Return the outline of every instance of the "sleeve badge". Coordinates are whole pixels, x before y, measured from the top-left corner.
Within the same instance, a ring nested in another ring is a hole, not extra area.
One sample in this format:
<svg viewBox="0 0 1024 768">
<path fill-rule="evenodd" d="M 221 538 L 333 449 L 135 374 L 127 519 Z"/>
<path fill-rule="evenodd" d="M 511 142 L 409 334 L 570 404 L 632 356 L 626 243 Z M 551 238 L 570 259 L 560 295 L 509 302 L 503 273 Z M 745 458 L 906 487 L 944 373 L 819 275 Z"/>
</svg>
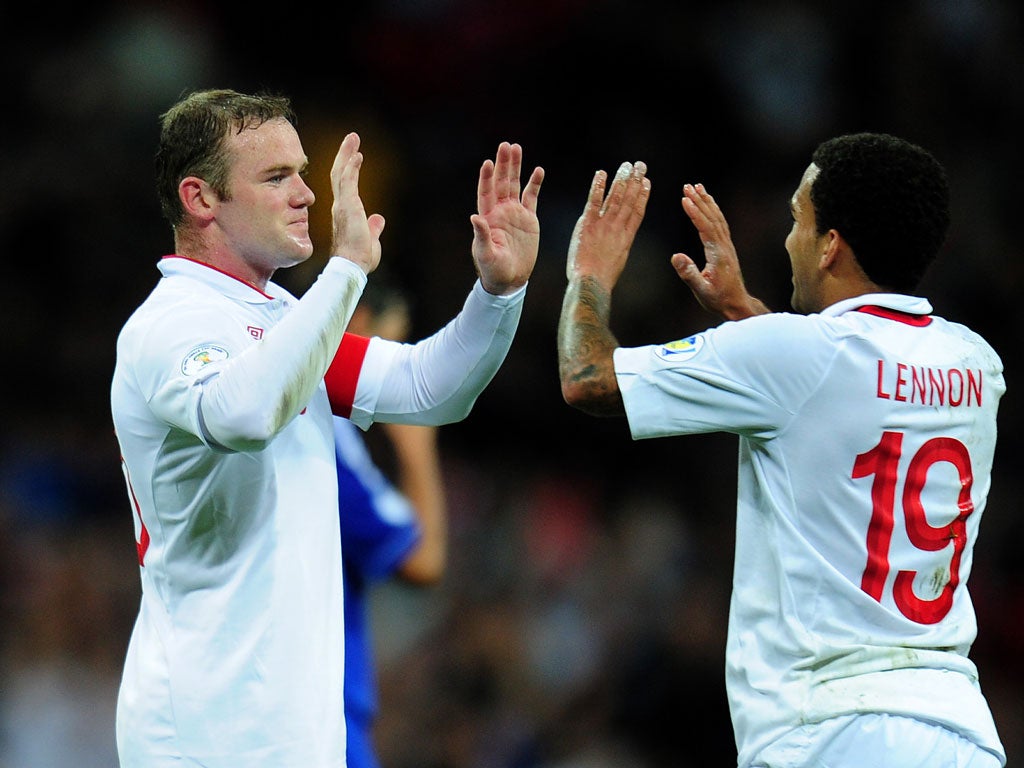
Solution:
<svg viewBox="0 0 1024 768">
<path fill-rule="evenodd" d="M 204 344 L 190 350 L 182 361 L 181 368 L 182 373 L 187 376 L 194 376 L 203 368 L 209 364 L 227 359 L 230 355 L 225 348 L 212 344 Z"/>
<path fill-rule="evenodd" d="M 704 344 L 704 336 L 699 334 L 687 338 L 674 341 L 664 344 L 657 349 L 657 354 L 664 359 L 681 360 L 692 358 L 700 351 Z"/>
</svg>

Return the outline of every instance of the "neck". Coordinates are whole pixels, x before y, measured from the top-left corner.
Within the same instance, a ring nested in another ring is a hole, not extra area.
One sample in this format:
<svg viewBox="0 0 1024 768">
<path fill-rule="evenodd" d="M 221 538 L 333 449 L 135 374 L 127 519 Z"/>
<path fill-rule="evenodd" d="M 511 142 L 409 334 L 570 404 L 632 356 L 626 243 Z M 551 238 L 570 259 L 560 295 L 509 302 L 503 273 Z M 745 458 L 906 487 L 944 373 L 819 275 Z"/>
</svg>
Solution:
<svg viewBox="0 0 1024 768">
<path fill-rule="evenodd" d="M 228 248 L 208 243 L 201 237 L 178 232 L 175 238 L 175 251 L 177 255 L 209 265 L 243 282 L 250 284 L 263 292 L 274 273 L 270 270 L 263 270 Z"/>
</svg>

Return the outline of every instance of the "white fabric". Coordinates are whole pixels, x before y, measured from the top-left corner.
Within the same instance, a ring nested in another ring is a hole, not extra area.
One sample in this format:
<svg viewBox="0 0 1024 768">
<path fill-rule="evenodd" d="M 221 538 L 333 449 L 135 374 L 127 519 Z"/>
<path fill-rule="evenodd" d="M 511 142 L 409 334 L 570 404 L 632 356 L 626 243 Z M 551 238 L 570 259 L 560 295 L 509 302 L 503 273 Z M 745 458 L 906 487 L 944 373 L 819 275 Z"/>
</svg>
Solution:
<svg viewBox="0 0 1024 768">
<path fill-rule="evenodd" d="M 855 310 L 866 304 L 924 316 L 932 310 L 927 300 L 881 293 L 837 304 L 818 315 L 773 314 L 732 322 L 673 344 L 618 349 L 613 357 L 633 439 L 722 431 L 740 435 L 735 564 L 725 673 L 741 766 L 749 765 L 761 748 L 791 728 L 848 713 L 880 711 L 916 716 L 943 724 L 998 755 L 1003 752 L 969 652 L 976 635 L 976 619 L 966 583 L 988 490 L 996 435 L 996 409 L 1004 388 L 1001 360 L 986 342 L 964 327 L 934 316 L 924 327 Z M 884 511 L 891 522 L 891 534 L 874 537 L 875 597 L 861 587 L 868 567 L 868 529 L 873 517 L 884 535 Z M 954 565 L 959 575 L 948 612 L 940 607 Z M 962 502 L 970 511 L 961 531 L 950 527 Z M 900 571 L 914 572 L 911 589 L 894 585 Z M 965 544 L 957 559 L 951 531 Z"/>
<path fill-rule="evenodd" d="M 323 379 L 364 285 L 365 275 L 352 263 L 335 257 L 300 301 L 272 282 L 265 293 L 203 264 L 175 257 L 160 261 L 163 278 L 121 331 L 111 391 L 111 405 L 139 542 L 148 538 L 141 567 L 142 601 L 128 650 L 118 702 L 117 737 L 122 768 L 274 766 L 278 768 L 337 768 L 344 765 L 342 578 L 333 420 Z M 459 318 L 430 355 L 373 338 L 359 373 L 354 413 L 364 427 L 374 420 L 379 399 L 398 420 L 415 421 L 417 408 L 448 416 L 468 409 L 506 354 L 521 310 L 522 290 L 514 296 L 466 300 L 474 319 L 470 328 Z M 429 393 L 401 384 L 416 366 L 449 366 L 444 375 L 415 371 L 424 381 L 441 382 Z M 411 370 L 406 362 L 391 372 L 391 362 L 416 357 Z M 460 378 L 458 365 L 475 371 Z"/>
<path fill-rule="evenodd" d="M 375 364 L 361 377 L 350 419 L 364 429 L 368 427 L 371 414 L 373 421 L 437 426 L 462 420 L 468 415 L 478 396 L 502 364 L 510 347 L 521 316 L 527 286 L 505 296 L 487 294 L 478 279 L 469 294 L 460 313 L 435 334 L 414 344 L 397 342 L 373 337 L 366 355 L 375 358 Z"/>
<path fill-rule="evenodd" d="M 301 303 L 272 283 L 265 293 L 197 262 L 172 257 L 159 262 L 164 277 L 121 331 L 111 395 L 114 424 L 134 505 L 137 537 L 150 536 L 141 568 L 142 602 L 128 651 L 118 705 L 117 730 L 120 759 L 123 767 L 278 765 L 339 766 L 344 758 L 342 589 L 332 417 L 322 380 L 366 279 L 355 265 L 334 258 Z"/>
<path fill-rule="evenodd" d="M 890 768 L 999 768 L 1005 763 L 1001 758 L 944 727 L 911 718 L 887 714 L 862 714 L 837 717 L 823 722 L 796 728 L 761 752 L 752 768 L 864 768 L 869 765 Z"/>
</svg>

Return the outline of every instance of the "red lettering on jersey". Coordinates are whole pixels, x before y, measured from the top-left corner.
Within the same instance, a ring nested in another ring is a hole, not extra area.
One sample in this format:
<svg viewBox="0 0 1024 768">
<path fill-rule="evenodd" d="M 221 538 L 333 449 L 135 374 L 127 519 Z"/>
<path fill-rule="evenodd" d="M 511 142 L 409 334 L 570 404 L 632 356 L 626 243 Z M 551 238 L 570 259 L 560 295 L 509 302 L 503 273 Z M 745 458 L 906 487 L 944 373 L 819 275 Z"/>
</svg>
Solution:
<svg viewBox="0 0 1024 768">
<path fill-rule="evenodd" d="M 950 369 L 949 374 L 949 404 L 953 406 L 958 406 L 963 402 L 964 396 L 964 377 L 962 372 L 956 369 Z"/>
<path fill-rule="evenodd" d="M 907 367 L 904 363 L 897 363 L 897 367 L 896 388 L 894 396 L 895 400 L 903 402 L 907 400 L 906 395 L 903 394 L 903 389 L 907 382 L 905 375 Z"/>
<path fill-rule="evenodd" d="M 983 373 L 981 369 L 937 368 L 916 366 L 901 362 L 895 363 L 895 373 L 887 373 L 885 361 L 878 359 L 877 365 L 876 398 L 932 406 L 981 406 L 983 398 Z"/>
<path fill-rule="evenodd" d="M 877 380 L 876 397 L 883 399 L 890 399 L 890 394 L 883 391 L 883 383 L 884 361 L 880 359 L 877 362 Z"/>
</svg>

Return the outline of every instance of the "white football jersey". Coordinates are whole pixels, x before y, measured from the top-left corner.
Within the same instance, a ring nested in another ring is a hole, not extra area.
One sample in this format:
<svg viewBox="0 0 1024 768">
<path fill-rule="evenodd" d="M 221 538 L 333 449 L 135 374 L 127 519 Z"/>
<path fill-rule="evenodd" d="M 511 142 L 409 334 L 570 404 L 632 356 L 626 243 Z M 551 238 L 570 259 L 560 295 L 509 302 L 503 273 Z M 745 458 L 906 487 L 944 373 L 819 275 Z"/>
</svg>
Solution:
<svg viewBox="0 0 1024 768">
<path fill-rule="evenodd" d="M 772 314 L 729 323 L 677 342 L 616 350 L 614 361 L 633 439 L 725 431 L 740 436 L 735 560 L 725 673 L 741 766 L 748 765 L 760 749 L 794 726 L 856 712 L 891 712 L 942 723 L 1000 756 L 1004 753 L 968 653 L 976 635 L 976 617 L 967 587 L 979 525 L 987 498 L 996 437 L 997 406 L 1005 388 L 1000 358 L 981 337 L 962 326 L 931 315 L 931 305 L 921 298 L 876 293 L 841 302 L 816 315 Z"/>
<path fill-rule="evenodd" d="M 477 279 L 460 312 L 439 332 L 414 344 L 349 336 L 338 347 L 367 277 L 354 263 L 333 257 L 300 301 L 272 282 L 264 292 L 202 263 L 170 256 L 159 263 L 163 278 L 120 331 L 110 403 L 134 518 L 142 587 L 141 605 L 129 646 L 118 702 L 117 739 L 122 768 L 273 766 L 277 768 L 339 768 L 345 761 L 343 587 L 333 420 L 341 414 L 364 429 L 374 421 L 439 425 L 463 418 L 506 357 L 521 314 L 526 287 L 505 296 L 491 296 Z"/>
<path fill-rule="evenodd" d="M 342 581 L 332 418 L 322 374 L 336 349 L 311 350 L 305 339 L 318 335 L 294 323 L 281 331 L 292 337 L 270 360 L 255 360 L 286 340 L 269 332 L 291 313 L 300 317 L 299 302 L 278 285 L 267 285 L 272 296 L 207 266 L 182 258 L 165 258 L 159 265 L 164 277 L 121 331 L 112 389 L 112 411 L 134 514 L 143 596 L 128 651 L 118 704 L 117 733 L 122 766 L 204 765 L 340 766 L 344 762 Z M 359 269 L 332 261 L 316 288 L 328 304 L 359 299 Z M 265 446 L 258 443 L 264 419 L 254 422 L 249 436 L 238 417 L 236 429 L 228 414 L 245 411 L 288 422 Z M 348 316 L 333 331 L 339 339 Z"/>
</svg>

